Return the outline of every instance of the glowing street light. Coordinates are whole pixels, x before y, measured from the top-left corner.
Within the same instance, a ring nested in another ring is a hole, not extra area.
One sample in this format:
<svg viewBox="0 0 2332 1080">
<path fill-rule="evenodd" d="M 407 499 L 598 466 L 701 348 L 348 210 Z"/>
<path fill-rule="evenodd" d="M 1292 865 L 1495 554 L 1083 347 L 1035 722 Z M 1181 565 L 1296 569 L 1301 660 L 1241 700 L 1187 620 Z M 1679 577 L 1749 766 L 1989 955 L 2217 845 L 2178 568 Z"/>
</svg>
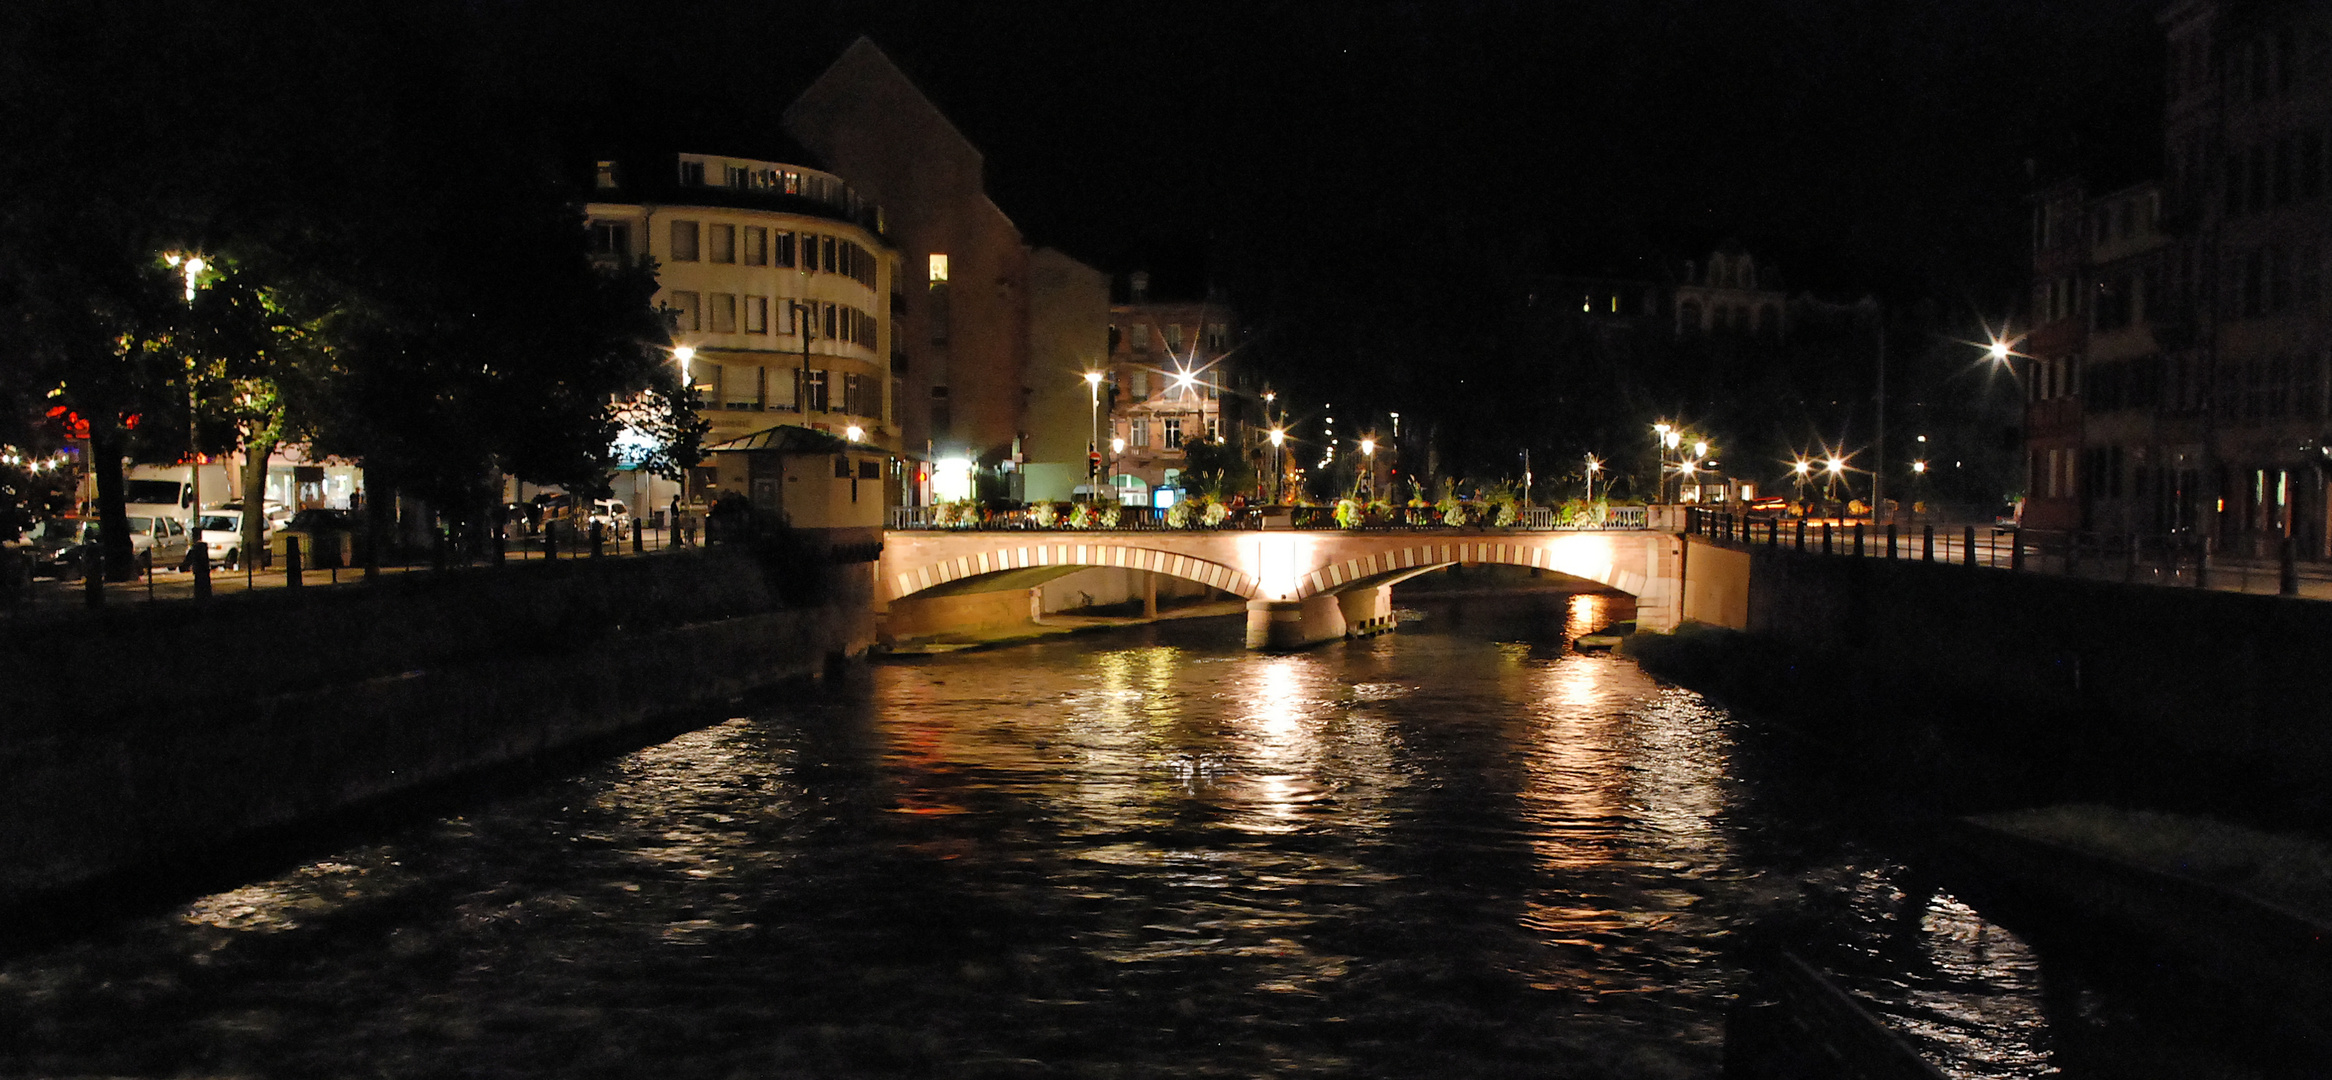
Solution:
<svg viewBox="0 0 2332 1080">
<path fill-rule="evenodd" d="M 845 430 L 846 439 L 850 442 L 855 443 L 862 441 L 864 437 L 864 429 L 859 425 L 853 424 L 847 426 Z"/>
<path fill-rule="evenodd" d="M 1100 457 L 1098 433 L 1098 391 L 1103 378 L 1102 373 L 1096 370 L 1090 370 L 1084 373 L 1084 379 L 1088 384 L 1091 401 L 1091 439 L 1089 443 L 1088 472 L 1088 500 L 1095 499 L 1100 471 Z"/>
<path fill-rule="evenodd" d="M 1593 503 L 1593 487 L 1596 475 L 1601 471 L 1602 463 L 1594 455 L 1588 454 L 1585 459 L 1586 475 L 1586 502 Z"/>
</svg>

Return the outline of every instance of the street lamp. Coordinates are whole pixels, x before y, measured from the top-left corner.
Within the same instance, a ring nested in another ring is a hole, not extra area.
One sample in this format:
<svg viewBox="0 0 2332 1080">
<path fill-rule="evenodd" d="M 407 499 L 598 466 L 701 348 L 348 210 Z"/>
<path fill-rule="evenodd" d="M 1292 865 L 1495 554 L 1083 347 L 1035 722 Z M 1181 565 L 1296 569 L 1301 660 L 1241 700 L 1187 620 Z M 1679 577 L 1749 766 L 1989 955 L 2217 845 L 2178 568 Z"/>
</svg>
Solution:
<svg viewBox="0 0 2332 1080">
<path fill-rule="evenodd" d="M 1593 486 L 1596 475 L 1600 472 L 1602 464 L 1594 455 L 1590 454 L 1586 456 L 1586 503 L 1593 504 Z"/>
<path fill-rule="evenodd" d="M 1091 401 L 1092 424 L 1088 463 L 1088 498 L 1091 502 L 1096 496 L 1100 467 L 1100 457 L 1098 433 L 1098 391 L 1103 377 L 1100 371 L 1086 371 L 1084 378 L 1088 385 Z"/>
<path fill-rule="evenodd" d="M 1283 471 L 1282 458 L 1282 451 L 1286 435 L 1284 429 L 1275 426 L 1269 433 L 1269 440 L 1273 448 L 1272 457 L 1273 469 L 1271 495 L 1273 505 L 1277 505 L 1280 497 Z"/>
<path fill-rule="evenodd" d="M 197 443 L 197 431 L 199 420 L 198 362 L 191 352 L 187 358 L 189 402 L 188 456 L 189 472 L 188 496 L 191 501 L 189 520 L 190 565 L 200 556 L 207 556 L 203 541 L 199 451 Z M 190 307 L 195 299 L 199 276 L 209 265 L 201 256 L 172 253 L 165 256 L 166 264 L 179 269 L 183 280 L 185 301 Z M 251 500 L 246 500 L 247 504 L 259 505 Z"/>
<path fill-rule="evenodd" d="M 1362 487 L 1363 497 L 1373 495 L 1374 485 L 1373 454 L 1377 444 L 1372 437 L 1364 437 L 1358 443 L 1364 457 L 1364 481 Z"/>
</svg>

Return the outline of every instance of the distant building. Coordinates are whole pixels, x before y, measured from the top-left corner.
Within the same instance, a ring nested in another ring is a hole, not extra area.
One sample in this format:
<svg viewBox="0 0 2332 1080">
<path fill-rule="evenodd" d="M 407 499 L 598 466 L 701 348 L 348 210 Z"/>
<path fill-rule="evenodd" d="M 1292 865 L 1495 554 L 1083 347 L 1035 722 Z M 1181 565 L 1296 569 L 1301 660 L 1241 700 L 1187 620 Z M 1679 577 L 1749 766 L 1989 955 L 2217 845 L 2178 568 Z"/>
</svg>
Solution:
<svg viewBox="0 0 2332 1080">
<path fill-rule="evenodd" d="M 1099 451 L 1106 461 L 1109 450 L 1112 387 L 1107 381 L 1110 309 L 1110 276 L 1054 249 L 1039 249 L 1031 254 L 1030 357 L 1027 373 L 1027 411 L 1023 453 L 1021 498 L 1062 502 L 1079 496 L 1087 484 L 1097 425 Z M 1086 379 L 1092 372 L 1105 375 L 1098 388 Z"/>
<path fill-rule="evenodd" d="M 1150 297 L 1147 273 L 1130 274 L 1126 302 L 1111 306 L 1107 378 L 1115 401 L 1106 420 L 1104 440 L 1123 439 L 1124 450 L 1104 458 L 1114 484 L 1125 500 L 1146 499 L 1156 487 L 1173 485 L 1188 466 L 1185 443 L 1201 440 L 1245 447 L 1239 419 L 1246 414 L 1225 393 L 1240 386 L 1232 357 L 1240 331 L 1235 314 L 1224 299 L 1160 300 Z"/>
<path fill-rule="evenodd" d="M 1003 473 L 1017 462 L 1024 426 L 1029 346 L 1029 252 L 1015 226 L 985 193 L 983 156 L 880 49 L 863 37 L 847 49 L 784 113 L 786 130 L 884 211 L 883 230 L 900 255 L 900 272 L 877 297 L 891 314 L 897 330 L 887 343 L 892 369 L 901 377 L 897 414 L 905 448 L 933 458 L 972 461 L 984 467 L 994 495 L 1007 495 Z"/>
<path fill-rule="evenodd" d="M 1668 308 L 1677 337 L 1714 335 L 1755 336 L 1777 339 L 1786 336 L 1788 300 L 1775 273 L 1759 266 L 1751 254 L 1735 244 L 1712 251 L 1705 260 L 1684 262 L 1670 293 Z M 1616 292 L 1611 300 L 1616 308 L 1619 298 Z"/>
</svg>

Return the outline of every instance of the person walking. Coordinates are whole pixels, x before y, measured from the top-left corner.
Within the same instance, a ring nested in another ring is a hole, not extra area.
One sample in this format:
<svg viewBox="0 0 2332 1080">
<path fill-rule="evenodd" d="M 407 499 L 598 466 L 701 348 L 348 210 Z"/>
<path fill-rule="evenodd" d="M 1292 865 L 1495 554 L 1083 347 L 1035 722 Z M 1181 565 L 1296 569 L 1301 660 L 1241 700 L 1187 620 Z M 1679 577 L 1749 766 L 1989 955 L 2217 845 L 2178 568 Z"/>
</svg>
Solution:
<svg viewBox="0 0 2332 1080">
<path fill-rule="evenodd" d="M 675 494 L 671 501 L 667 529 L 667 546 L 671 546 L 679 542 L 681 535 L 681 501 L 679 495 Z"/>
</svg>

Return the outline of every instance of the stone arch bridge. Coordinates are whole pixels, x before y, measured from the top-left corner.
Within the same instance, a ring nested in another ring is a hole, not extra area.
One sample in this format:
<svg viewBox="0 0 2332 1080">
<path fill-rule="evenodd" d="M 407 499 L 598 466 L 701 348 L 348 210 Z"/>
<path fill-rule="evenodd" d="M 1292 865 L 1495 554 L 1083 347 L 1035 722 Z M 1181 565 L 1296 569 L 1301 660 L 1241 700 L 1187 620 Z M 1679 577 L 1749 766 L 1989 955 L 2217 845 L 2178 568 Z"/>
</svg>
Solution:
<svg viewBox="0 0 2332 1080">
<path fill-rule="evenodd" d="M 878 565 L 874 601 L 886 624 L 946 630 L 950 612 L 1007 611 L 1025 603 L 1044 582 L 1091 568 L 1120 568 L 1194 581 L 1248 600 L 1247 643 L 1253 649 L 1284 649 L 1381 632 L 1394 624 L 1389 587 L 1415 575 L 1457 564 L 1499 564 L 1550 571 L 1636 596 L 1639 627 L 1670 630 L 1682 619 L 1683 537 L 1663 530 L 1565 531 L 1328 531 L 1268 529 L 1239 531 L 888 531 Z"/>
</svg>

